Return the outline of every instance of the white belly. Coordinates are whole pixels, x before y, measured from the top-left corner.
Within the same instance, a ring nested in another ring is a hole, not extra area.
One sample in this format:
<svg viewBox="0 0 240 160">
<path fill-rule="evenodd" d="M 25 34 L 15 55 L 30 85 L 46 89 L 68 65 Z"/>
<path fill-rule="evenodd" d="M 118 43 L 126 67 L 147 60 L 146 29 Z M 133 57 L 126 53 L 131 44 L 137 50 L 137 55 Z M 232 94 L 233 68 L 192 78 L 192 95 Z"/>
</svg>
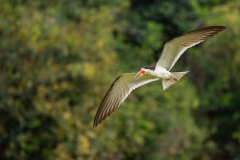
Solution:
<svg viewBox="0 0 240 160">
<path fill-rule="evenodd" d="M 153 73 L 153 75 L 162 79 L 170 79 L 171 73 L 164 68 L 160 67 L 156 67 L 156 68 Z"/>
</svg>

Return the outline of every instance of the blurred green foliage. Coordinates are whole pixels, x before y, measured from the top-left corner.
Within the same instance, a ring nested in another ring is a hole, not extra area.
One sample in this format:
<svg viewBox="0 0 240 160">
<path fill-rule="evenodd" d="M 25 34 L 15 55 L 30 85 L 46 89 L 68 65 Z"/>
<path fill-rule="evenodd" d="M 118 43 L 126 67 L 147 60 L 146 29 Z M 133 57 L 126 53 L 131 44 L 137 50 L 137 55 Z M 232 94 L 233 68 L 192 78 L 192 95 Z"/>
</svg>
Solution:
<svg viewBox="0 0 240 160">
<path fill-rule="evenodd" d="M 96 1 L 92 0 L 52 1 L 13 1 L 1 0 L 0 11 L 0 144 L 0 159 L 63 159 L 167 159 L 171 160 L 202 159 L 206 160 L 215 159 L 240 159 L 240 117 L 239 100 L 240 96 L 238 74 L 240 67 L 240 43 L 239 38 L 240 32 L 239 11 L 240 3 L 236 0 L 229 1 L 219 0 L 201 0 L 183 1 L 166 0 L 158 1 L 128 0 Z M 138 71 L 142 66 L 154 64 L 159 57 L 164 44 L 168 40 L 184 32 L 209 25 L 227 25 L 227 30 L 186 52 L 173 70 L 180 71 L 190 70 L 190 73 L 179 82 L 164 92 L 160 81 L 149 84 L 134 91 L 114 114 L 95 129 L 91 128 L 97 108 L 109 86 L 116 77 L 125 72 L 131 72 Z"/>
</svg>

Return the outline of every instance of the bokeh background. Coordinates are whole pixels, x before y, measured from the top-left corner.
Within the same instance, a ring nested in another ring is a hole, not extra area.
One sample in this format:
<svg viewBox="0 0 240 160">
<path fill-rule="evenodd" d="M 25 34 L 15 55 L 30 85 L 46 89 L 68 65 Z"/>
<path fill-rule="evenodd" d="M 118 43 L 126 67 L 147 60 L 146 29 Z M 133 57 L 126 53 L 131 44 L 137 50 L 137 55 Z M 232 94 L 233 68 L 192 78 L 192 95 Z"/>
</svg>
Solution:
<svg viewBox="0 0 240 160">
<path fill-rule="evenodd" d="M 183 160 L 240 160 L 240 154 L 240 8 L 240 0 L 234 0 L 127 0 L 34 0 L 0 0 L 0 159 L 26 159 L 33 160 L 37 159 L 62 160 L 113 160 L 117 159 L 138 160 L 152 159 Z M 120 74 L 127 72 L 137 72 L 142 66 L 155 64 L 160 56 L 164 43 L 175 36 L 191 30 L 212 25 L 225 25 L 227 29 L 197 46 L 188 50 L 179 60 L 173 71 L 190 71 L 184 78 L 163 93 L 161 81 L 149 84 L 134 91 L 115 113 L 94 130 L 91 126 L 99 104 L 110 85 Z"/>
</svg>

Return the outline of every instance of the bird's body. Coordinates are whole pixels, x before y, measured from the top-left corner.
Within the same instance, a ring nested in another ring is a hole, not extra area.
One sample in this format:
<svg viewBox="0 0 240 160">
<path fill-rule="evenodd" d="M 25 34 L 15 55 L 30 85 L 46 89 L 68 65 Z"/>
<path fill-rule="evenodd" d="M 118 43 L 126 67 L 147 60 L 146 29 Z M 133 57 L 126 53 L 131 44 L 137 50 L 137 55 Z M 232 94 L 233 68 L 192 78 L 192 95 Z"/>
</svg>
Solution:
<svg viewBox="0 0 240 160">
<path fill-rule="evenodd" d="M 162 79 L 162 83 L 164 91 L 166 89 L 181 79 L 188 71 L 182 72 L 170 72 L 171 69 L 182 54 L 189 48 L 201 42 L 223 30 L 227 28 L 223 26 L 210 26 L 212 27 L 207 27 L 195 30 L 184 34 L 171 40 L 165 44 L 162 54 L 156 65 L 142 67 L 138 73 L 126 73 L 120 76 L 113 82 L 102 101 L 99 107 L 95 117 L 93 127 L 97 127 L 97 125 L 101 123 L 106 117 L 111 115 L 111 113 L 115 111 L 131 92 L 133 90 L 139 87 L 148 83 Z"/>
<path fill-rule="evenodd" d="M 171 76 L 171 72 L 170 72 L 164 68 L 160 66 L 157 67 L 156 66 L 154 70 L 149 70 L 151 71 L 147 70 L 144 72 L 146 73 L 156 77 L 163 79 L 169 79 Z"/>
</svg>

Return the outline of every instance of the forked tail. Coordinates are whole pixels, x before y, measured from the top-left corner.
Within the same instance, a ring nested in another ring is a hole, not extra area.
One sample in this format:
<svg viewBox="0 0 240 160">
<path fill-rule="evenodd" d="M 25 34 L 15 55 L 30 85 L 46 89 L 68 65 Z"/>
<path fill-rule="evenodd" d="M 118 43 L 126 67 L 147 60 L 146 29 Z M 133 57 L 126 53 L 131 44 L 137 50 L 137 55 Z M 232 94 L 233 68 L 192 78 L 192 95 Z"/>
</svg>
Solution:
<svg viewBox="0 0 240 160">
<path fill-rule="evenodd" d="M 171 77 L 172 75 L 171 79 L 164 79 L 162 80 L 163 90 L 165 90 L 171 86 L 172 85 L 179 81 L 183 76 L 189 72 L 190 71 L 186 71 L 184 72 L 171 72 Z"/>
</svg>

